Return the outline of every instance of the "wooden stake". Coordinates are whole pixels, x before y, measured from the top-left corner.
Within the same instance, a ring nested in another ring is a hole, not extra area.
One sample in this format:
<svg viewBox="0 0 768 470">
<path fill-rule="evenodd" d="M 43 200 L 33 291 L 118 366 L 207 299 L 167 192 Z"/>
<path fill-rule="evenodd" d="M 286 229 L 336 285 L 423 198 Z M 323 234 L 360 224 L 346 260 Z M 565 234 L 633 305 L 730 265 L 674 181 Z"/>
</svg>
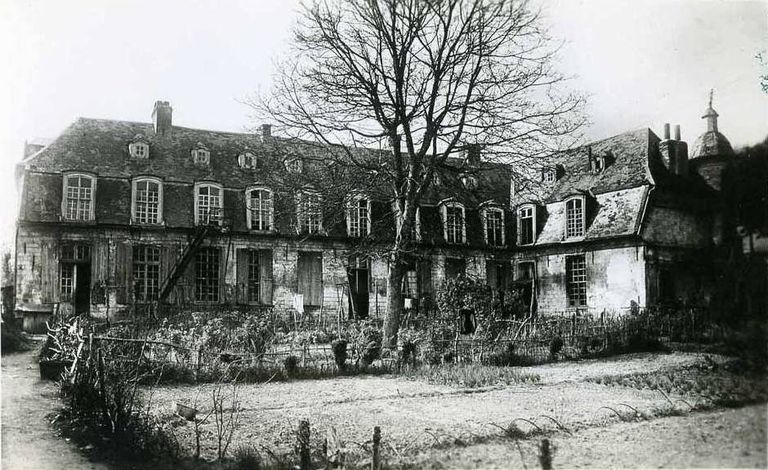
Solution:
<svg viewBox="0 0 768 470">
<path fill-rule="evenodd" d="M 311 461 L 309 445 L 310 435 L 310 428 L 309 421 L 305 420 L 301 420 L 299 424 L 298 439 L 300 459 L 300 470 L 310 470 L 311 466 Z"/>
<path fill-rule="evenodd" d="M 380 455 L 380 451 L 381 431 L 379 426 L 375 426 L 373 434 L 373 454 L 371 464 L 371 470 L 380 470 L 381 466 Z"/>
<path fill-rule="evenodd" d="M 545 438 L 541 440 L 540 447 L 540 453 L 539 458 L 542 470 L 552 470 L 552 458 L 549 440 Z"/>
</svg>

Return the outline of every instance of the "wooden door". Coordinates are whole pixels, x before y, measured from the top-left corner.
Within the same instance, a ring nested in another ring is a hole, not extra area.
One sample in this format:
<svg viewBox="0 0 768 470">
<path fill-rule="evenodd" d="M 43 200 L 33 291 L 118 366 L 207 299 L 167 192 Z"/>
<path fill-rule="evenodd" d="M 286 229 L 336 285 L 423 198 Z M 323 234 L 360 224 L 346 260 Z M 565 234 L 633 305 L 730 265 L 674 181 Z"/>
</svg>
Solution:
<svg viewBox="0 0 768 470">
<path fill-rule="evenodd" d="M 303 295 L 303 301 L 305 306 L 320 306 L 322 297 L 322 253 L 316 252 L 299 252 L 298 257 L 298 293 Z"/>
</svg>

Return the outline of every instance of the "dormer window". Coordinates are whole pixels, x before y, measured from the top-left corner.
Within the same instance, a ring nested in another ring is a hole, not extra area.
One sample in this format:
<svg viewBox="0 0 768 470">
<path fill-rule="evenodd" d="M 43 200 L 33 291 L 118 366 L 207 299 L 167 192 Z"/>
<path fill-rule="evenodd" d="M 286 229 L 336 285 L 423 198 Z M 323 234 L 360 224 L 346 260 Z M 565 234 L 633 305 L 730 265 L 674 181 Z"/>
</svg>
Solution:
<svg viewBox="0 0 768 470">
<path fill-rule="evenodd" d="M 195 186 L 195 216 L 196 224 L 200 225 L 213 224 L 221 224 L 223 206 L 223 189 L 220 185 L 212 183 L 197 183 Z"/>
<path fill-rule="evenodd" d="M 253 154 L 249 152 L 244 152 L 246 153 L 241 153 L 238 157 L 238 163 L 240 168 L 247 169 L 255 169 L 257 165 L 257 157 Z"/>
<path fill-rule="evenodd" d="M 460 177 L 461 181 L 463 185 L 466 189 L 473 190 L 477 188 L 478 184 L 477 179 L 475 176 L 464 173 Z"/>
<path fill-rule="evenodd" d="M 499 207 L 485 207 L 483 211 L 484 228 L 485 240 L 487 245 L 497 247 L 504 246 L 505 242 L 504 225 L 504 210 Z"/>
<path fill-rule="evenodd" d="M 62 215 L 65 220 L 78 221 L 89 221 L 94 220 L 94 199 L 96 184 L 96 179 L 91 176 L 83 174 L 70 174 L 64 176 L 64 185 L 62 205 Z"/>
<path fill-rule="evenodd" d="M 297 226 L 299 233 L 315 234 L 322 232 L 322 216 L 321 195 L 317 191 L 311 190 L 305 190 L 300 192 L 296 195 L 297 211 Z"/>
<path fill-rule="evenodd" d="M 347 229 L 349 237 L 363 237 L 370 234 L 371 224 L 371 210 L 370 199 L 363 195 L 359 194 L 350 198 L 347 204 Z"/>
<path fill-rule="evenodd" d="M 550 183 L 554 183 L 556 180 L 556 173 L 555 169 L 551 168 L 547 168 L 543 170 L 542 178 L 543 182 L 548 184 Z"/>
<path fill-rule="evenodd" d="M 246 190 L 247 218 L 248 226 L 251 230 L 264 231 L 269 231 L 273 229 L 273 221 L 274 217 L 273 206 L 273 194 L 271 190 L 265 188 L 257 187 Z"/>
<path fill-rule="evenodd" d="M 142 134 L 139 134 L 134 137 L 134 140 L 128 145 L 129 153 L 132 158 L 141 159 L 149 159 L 149 146 Z"/>
<path fill-rule="evenodd" d="M 447 243 L 452 244 L 462 244 L 466 243 L 465 209 L 463 205 L 457 202 L 446 202 L 441 205 L 441 212 L 444 228 L 444 236 Z"/>
<path fill-rule="evenodd" d="M 210 152 L 202 143 L 198 143 L 195 148 L 191 151 L 193 161 L 196 165 L 207 166 L 210 164 Z"/>
<path fill-rule="evenodd" d="M 606 165 L 606 160 L 604 156 L 601 156 L 596 158 L 595 163 L 595 172 L 597 173 L 601 172 L 605 169 Z"/>
<path fill-rule="evenodd" d="M 585 198 L 582 196 L 576 196 L 566 201 L 566 221 L 565 234 L 566 238 L 577 237 L 583 237 L 585 233 Z"/>
<path fill-rule="evenodd" d="M 289 158 L 285 160 L 284 164 L 288 172 L 292 174 L 301 174 L 303 170 L 303 162 L 301 159 L 296 157 L 297 158 Z"/>
<path fill-rule="evenodd" d="M 535 206 L 531 204 L 522 206 L 518 210 L 518 245 L 529 245 L 534 243 L 536 239 L 536 213 Z"/>
<path fill-rule="evenodd" d="M 435 172 L 432 176 L 432 185 L 435 186 L 440 186 L 441 184 L 441 178 L 439 174 Z"/>
</svg>

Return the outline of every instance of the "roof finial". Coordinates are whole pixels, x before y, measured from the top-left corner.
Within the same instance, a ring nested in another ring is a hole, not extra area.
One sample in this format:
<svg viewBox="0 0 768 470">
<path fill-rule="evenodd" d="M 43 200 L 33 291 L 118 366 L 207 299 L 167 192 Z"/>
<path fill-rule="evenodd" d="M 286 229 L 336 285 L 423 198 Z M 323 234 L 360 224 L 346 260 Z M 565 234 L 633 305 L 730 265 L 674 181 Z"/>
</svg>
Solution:
<svg viewBox="0 0 768 470">
<path fill-rule="evenodd" d="M 710 89 L 709 98 L 709 108 L 712 108 L 713 100 L 714 89 L 712 88 Z"/>
</svg>

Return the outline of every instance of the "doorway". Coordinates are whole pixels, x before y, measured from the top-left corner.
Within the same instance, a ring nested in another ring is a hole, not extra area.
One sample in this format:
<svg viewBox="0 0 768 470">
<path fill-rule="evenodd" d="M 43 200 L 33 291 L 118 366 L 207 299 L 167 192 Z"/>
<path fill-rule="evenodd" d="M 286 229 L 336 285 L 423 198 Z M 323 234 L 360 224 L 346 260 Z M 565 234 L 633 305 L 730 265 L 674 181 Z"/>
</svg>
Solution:
<svg viewBox="0 0 768 470">
<path fill-rule="evenodd" d="M 350 290 L 349 301 L 350 317 L 363 319 L 368 317 L 369 313 L 369 293 L 370 273 L 369 264 L 367 260 L 359 258 L 352 258 L 350 261 L 350 267 L 348 270 L 348 279 Z"/>
</svg>

